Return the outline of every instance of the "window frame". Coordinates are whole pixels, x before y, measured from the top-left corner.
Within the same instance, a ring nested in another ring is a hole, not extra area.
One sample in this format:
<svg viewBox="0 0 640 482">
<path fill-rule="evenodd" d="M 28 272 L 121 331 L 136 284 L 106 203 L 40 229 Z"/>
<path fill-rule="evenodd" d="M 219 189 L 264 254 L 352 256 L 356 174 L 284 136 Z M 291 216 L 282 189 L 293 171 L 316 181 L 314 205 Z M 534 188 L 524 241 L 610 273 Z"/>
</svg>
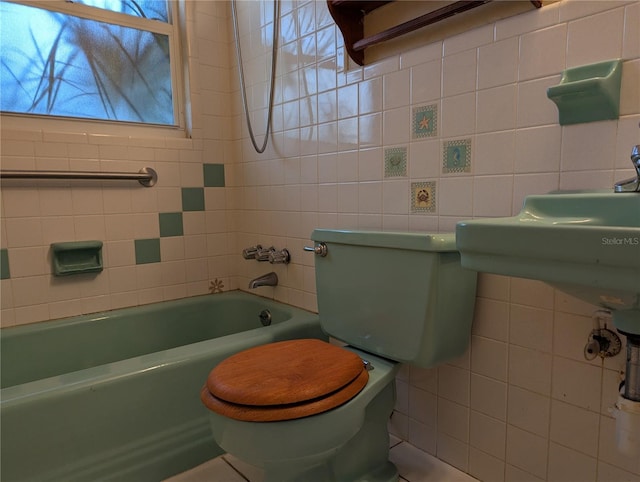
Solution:
<svg viewBox="0 0 640 482">
<path fill-rule="evenodd" d="M 169 22 L 158 21 L 107 10 L 63 0 L 0 0 L 5 2 L 23 5 L 91 20 L 118 25 L 165 35 L 169 38 L 169 47 L 174 125 L 168 125 L 127 121 L 41 114 L 32 114 L 4 111 L 0 111 L 3 128 L 25 130 L 42 129 L 42 122 L 47 122 L 47 128 L 65 132 L 78 132 L 117 135 L 130 135 L 133 127 L 136 131 L 136 135 L 153 136 L 190 137 L 186 115 L 187 98 L 185 56 L 182 50 L 182 35 L 186 35 L 182 28 L 184 10 L 177 0 L 167 0 Z"/>
</svg>

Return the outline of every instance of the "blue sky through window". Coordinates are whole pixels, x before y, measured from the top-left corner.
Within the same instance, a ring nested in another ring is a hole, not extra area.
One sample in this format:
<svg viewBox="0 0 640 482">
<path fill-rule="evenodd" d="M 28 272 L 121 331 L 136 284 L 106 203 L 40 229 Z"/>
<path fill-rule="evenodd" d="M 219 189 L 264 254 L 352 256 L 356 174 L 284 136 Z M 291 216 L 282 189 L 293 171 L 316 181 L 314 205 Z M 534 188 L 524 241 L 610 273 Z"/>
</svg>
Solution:
<svg viewBox="0 0 640 482">
<path fill-rule="evenodd" d="M 9 2 L 0 2 L 0 110 L 7 112 L 39 114 L 174 125 L 169 39 L 167 35 L 82 18 Z M 164 14 L 166 18 L 166 2 L 144 1 L 135 3 L 139 8 L 164 6 Z M 83 3 L 115 4 L 120 3 L 108 0 L 84 0 Z M 149 9 L 150 16 L 158 14 L 158 9 Z M 126 0 L 124 8 L 130 8 L 131 0 Z"/>
</svg>

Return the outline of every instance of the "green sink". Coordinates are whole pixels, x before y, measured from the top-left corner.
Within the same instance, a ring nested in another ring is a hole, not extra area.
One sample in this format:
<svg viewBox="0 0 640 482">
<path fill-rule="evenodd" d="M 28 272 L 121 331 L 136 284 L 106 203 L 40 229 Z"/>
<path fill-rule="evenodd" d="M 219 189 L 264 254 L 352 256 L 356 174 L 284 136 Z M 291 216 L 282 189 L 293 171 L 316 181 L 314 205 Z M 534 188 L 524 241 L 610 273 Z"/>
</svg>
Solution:
<svg viewBox="0 0 640 482">
<path fill-rule="evenodd" d="M 459 222 L 456 231 L 456 241 L 463 267 L 475 270 L 519 277 L 541 280 L 564 292 L 591 303 L 614 311 L 614 322 L 620 330 L 640 334 L 640 193 L 618 193 L 599 191 L 595 192 L 565 192 L 526 197 L 521 213 L 514 217 L 481 219 Z"/>
</svg>

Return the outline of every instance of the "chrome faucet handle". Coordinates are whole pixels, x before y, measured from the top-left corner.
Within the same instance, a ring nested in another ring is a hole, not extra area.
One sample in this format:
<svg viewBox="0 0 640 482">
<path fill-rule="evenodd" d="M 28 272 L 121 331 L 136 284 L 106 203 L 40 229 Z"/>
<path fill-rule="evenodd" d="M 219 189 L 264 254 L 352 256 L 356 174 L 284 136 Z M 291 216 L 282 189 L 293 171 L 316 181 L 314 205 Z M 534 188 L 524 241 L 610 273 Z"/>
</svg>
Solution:
<svg viewBox="0 0 640 482">
<path fill-rule="evenodd" d="M 262 245 L 258 244 L 254 246 L 243 249 L 242 254 L 243 258 L 246 259 L 255 259 L 255 257 L 258 251 L 262 249 Z"/>
<path fill-rule="evenodd" d="M 274 250 L 269 253 L 269 262 L 272 264 L 288 264 L 290 261 L 290 253 L 286 248 L 279 251 Z"/>
<path fill-rule="evenodd" d="M 258 261 L 260 262 L 269 261 L 271 252 L 275 252 L 275 247 L 271 246 L 273 247 L 267 248 L 262 248 L 258 249 L 256 253 L 254 258 Z"/>
</svg>

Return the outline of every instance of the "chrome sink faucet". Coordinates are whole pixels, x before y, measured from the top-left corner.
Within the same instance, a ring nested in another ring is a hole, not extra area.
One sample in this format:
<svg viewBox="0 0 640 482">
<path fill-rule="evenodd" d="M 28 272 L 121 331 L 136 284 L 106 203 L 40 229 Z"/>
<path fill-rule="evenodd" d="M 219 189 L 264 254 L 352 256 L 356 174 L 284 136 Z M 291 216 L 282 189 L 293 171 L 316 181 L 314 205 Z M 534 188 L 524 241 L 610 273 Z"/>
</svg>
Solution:
<svg viewBox="0 0 640 482">
<path fill-rule="evenodd" d="M 636 171 L 636 177 L 628 179 L 618 182 L 614 185 L 614 192 L 636 192 L 640 193 L 640 145 L 637 145 L 632 148 L 630 159 Z"/>
</svg>

